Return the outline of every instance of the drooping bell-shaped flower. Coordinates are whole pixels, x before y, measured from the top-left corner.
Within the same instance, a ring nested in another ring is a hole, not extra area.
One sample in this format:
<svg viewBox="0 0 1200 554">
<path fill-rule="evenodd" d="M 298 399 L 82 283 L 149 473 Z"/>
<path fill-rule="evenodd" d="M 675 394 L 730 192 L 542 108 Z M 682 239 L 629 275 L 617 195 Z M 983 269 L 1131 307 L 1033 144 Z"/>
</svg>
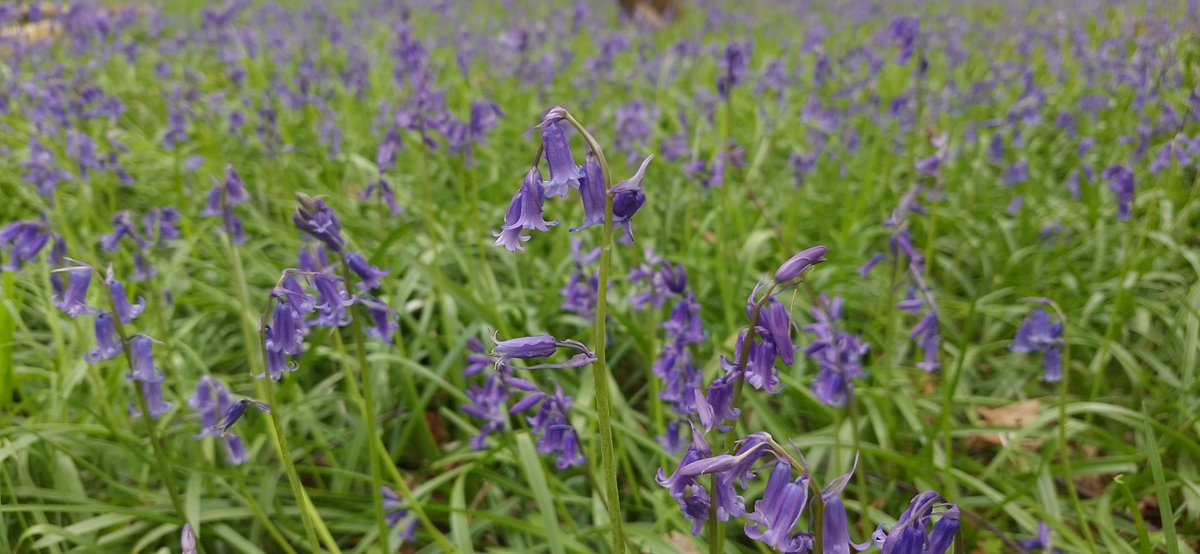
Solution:
<svg viewBox="0 0 1200 554">
<path fill-rule="evenodd" d="M 512 226 L 528 230 L 535 230 L 545 232 L 549 232 L 549 227 L 557 225 L 557 221 L 546 221 L 543 217 L 543 207 L 544 199 L 540 171 L 534 166 L 529 171 L 523 181 L 518 193 L 520 197 L 520 205 L 517 220 L 510 224 L 506 221 L 505 230 Z"/>
<path fill-rule="evenodd" d="M 1048 313 L 1039 308 L 1029 315 L 1018 329 L 1011 350 L 1015 352 L 1027 353 L 1036 352 L 1043 353 L 1044 371 L 1043 381 L 1054 382 L 1061 380 L 1061 349 L 1063 325 L 1051 323 Z"/>
<path fill-rule="evenodd" d="M 107 270 L 105 281 L 111 295 L 115 313 L 119 321 L 123 324 L 129 324 L 137 317 L 141 314 L 144 308 L 144 299 L 140 298 L 138 303 L 134 304 L 130 303 L 123 284 L 115 278 L 114 272 L 111 266 Z"/>
<path fill-rule="evenodd" d="M 791 530 L 798 524 L 800 516 L 807 502 L 809 485 L 807 476 L 801 475 L 794 482 L 791 478 L 792 470 L 790 464 L 779 460 L 772 469 L 763 497 L 754 504 L 754 511 L 746 515 L 749 522 L 745 523 L 744 531 L 747 537 L 783 551 L 795 551 L 794 544 L 798 538 L 793 537 Z"/>
<path fill-rule="evenodd" d="M 546 196 L 567 196 L 569 188 L 579 188 L 578 170 L 573 158 L 570 148 L 569 140 L 565 132 L 566 122 L 552 122 L 548 123 L 544 121 L 541 127 L 543 148 L 550 174 L 550 180 L 544 184 Z"/>
<path fill-rule="evenodd" d="M 493 235 L 496 239 L 492 246 L 502 246 L 511 252 L 524 251 L 523 243 L 529 240 L 529 236 L 523 235 L 523 227 L 519 223 L 522 212 L 522 204 L 524 200 L 524 186 L 513 196 L 505 215 L 504 224 L 499 232 L 494 232 Z"/>
<path fill-rule="evenodd" d="M 607 197 L 601 168 L 594 154 L 589 150 L 579 180 L 584 212 L 584 219 L 583 224 L 569 230 L 573 232 L 582 230 L 595 225 L 604 224 Z"/>
<path fill-rule="evenodd" d="M 77 267 L 66 270 L 68 274 L 68 282 L 65 292 L 61 295 L 54 295 L 53 302 L 58 308 L 72 318 L 82 315 L 88 315 L 96 313 L 96 309 L 87 305 L 86 298 L 93 271 L 91 267 Z"/>
<path fill-rule="evenodd" d="M 269 414 L 271 410 L 270 405 L 263 402 L 252 400 L 248 398 L 243 398 L 231 404 L 225 412 L 220 422 L 216 425 L 215 429 L 223 435 L 229 432 L 233 425 L 244 415 L 248 408 L 252 406 L 262 413 Z"/>
<path fill-rule="evenodd" d="M 101 312 L 94 321 L 94 331 L 98 347 L 85 354 L 85 360 L 90 364 L 100 361 L 112 359 L 118 356 L 124 351 L 119 339 L 112 315 L 106 312 Z"/>
<path fill-rule="evenodd" d="M 781 285 L 792 282 L 798 278 L 809 268 L 814 265 L 825 261 L 824 256 L 827 250 L 825 246 L 814 246 L 797 253 L 793 257 L 781 264 L 774 275 L 774 281 Z"/>
<path fill-rule="evenodd" d="M 321 199 L 311 197 L 302 193 L 297 193 L 298 208 L 293 215 L 293 220 L 296 226 L 322 242 L 330 249 L 339 253 L 344 247 L 344 241 L 340 233 L 341 229 L 340 221 L 330 207 Z"/>
<path fill-rule="evenodd" d="M 362 256 L 356 253 L 349 253 L 347 256 L 347 262 L 350 268 L 361 279 L 356 287 L 365 292 L 378 288 L 380 279 L 388 275 L 390 271 L 381 269 L 368 263 Z"/>
<path fill-rule="evenodd" d="M 0 266 L 0 271 L 17 271 L 23 263 L 34 260 L 37 255 L 52 236 L 45 231 L 42 223 L 31 221 L 16 221 L 0 229 L 0 254 L 4 254 L 3 262 Z"/>
<path fill-rule="evenodd" d="M 318 290 L 318 298 L 316 306 L 319 316 L 311 322 L 313 326 L 338 327 L 347 325 L 351 320 L 346 308 L 353 304 L 354 300 L 345 289 L 340 278 L 319 272 L 312 277 L 313 286 Z"/>
<path fill-rule="evenodd" d="M 624 230 L 625 235 L 629 240 L 633 240 L 632 228 L 631 226 L 633 217 L 645 203 L 646 197 L 642 189 L 642 184 L 646 168 L 654 156 L 650 155 L 645 158 L 634 175 L 628 179 L 614 186 L 610 192 L 613 197 L 613 223 Z"/>
</svg>

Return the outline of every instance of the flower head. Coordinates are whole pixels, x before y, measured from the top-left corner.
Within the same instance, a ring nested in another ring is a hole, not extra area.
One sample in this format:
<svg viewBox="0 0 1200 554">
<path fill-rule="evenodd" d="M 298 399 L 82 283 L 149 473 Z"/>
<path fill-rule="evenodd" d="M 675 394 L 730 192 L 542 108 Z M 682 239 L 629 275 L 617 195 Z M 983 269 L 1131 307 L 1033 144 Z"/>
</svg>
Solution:
<svg viewBox="0 0 1200 554">
<path fill-rule="evenodd" d="M 65 270 L 68 274 L 68 283 L 65 291 L 62 295 L 56 294 L 53 299 L 54 304 L 61 310 L 72 318 L 82 315 L 88 315 L 96 313 L 96 309 L 87 305 L 86 297 L 93 271 L 91 267 L 76 267 Z"/>
<path fill-rule="evenodd" d="M 381 269 L 368 263 L 360 254 L 354 252 L 347 254 L 347 262 L 351 270 L 360 278 L 360 282 L 356 286 L 361 290 L 365 292 L 378 288 L 380 279 L 388 275 L 390 271 Z"/>
<path fill-rule="evenodd" d="M 825 246 L 815 246 L 804 250 L 796 254 L 791 258 L 783 263 L 777 270 L 774 275 L 774 281 L 780 285 L 792 282 L 798 278 L 809 268 L 814 265 L 825 261 L 824 256 L 827 250 Z"/>
<path fill-rule="evenodd" d="M 336 252 L 340 252 L 345 244 L 341 235 L 341 224 L 335 213 L 320 198 L 314 198 L 302 193 L 297 193 L 298 208 L 293 215 L 293 220 L 296 226 L 322 242 L 330 249 Z"/>
<path fill-rule="evenodd" d="M 94 330 L 98 347 L 85 354 L 85 360 L 89 363 L 95 363 L 99 361 L 112 359 L 120 355 L 123 351 L 123 347 L 118 339 L 115 325 L 112 315 L 106 312 L 100 312 L 94 322 Z"/>
</svg>

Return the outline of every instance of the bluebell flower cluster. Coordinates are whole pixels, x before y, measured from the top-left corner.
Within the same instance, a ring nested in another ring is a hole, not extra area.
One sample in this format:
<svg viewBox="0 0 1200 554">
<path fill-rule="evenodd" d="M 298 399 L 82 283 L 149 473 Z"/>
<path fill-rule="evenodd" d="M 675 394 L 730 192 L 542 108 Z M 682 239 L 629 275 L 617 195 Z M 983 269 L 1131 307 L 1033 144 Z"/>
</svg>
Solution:
<svg viewBox="0 0 1200 554">
<path fill-rule="evenodd" d="M 556 466 L 561 469 L 582 465 L 585 460 L 579 448 L 578 435 L 568 417 L 574 399 L 564 394 L 560 386 L 555 385 L 555 393 L 546 393 L 534 382 L 514 375 L 515 370 L 576 368 L 592 363 L 596 357 L 583 345 L 573 340 L 560 341 L 548 334 L 523 337 L 496 342 L 489 356 L 480 340 L 472 338 L 466 341 L 469 351 L 464 376 L 481 374 L 492 365 L 496 370 L 488 373 L 482 385 L 472 385 L 466 392 L 469 402 L 461 407 L 464 412 L 483 421 L 479 434 L 471 439 L 472 447 L 477 450 L 486 449 L 486 438 L 491 434 L 503 431 L 508 425 L 508 416 L 531 412 L 526 418 L 536 439 L 538 453 L 556 455 Z M 552 357 L 561 347 L 578 352 L 565 362 L 552 362 L 518 367 L 512 364 L 513 360 Z M 522 397 L 507 408 L 510 397 L 519 393 Z"/>
<path fill-rule="evenodd" d="M 583 225 L 570 230 L 577 231 L 604 222 L 607 196 L 611 196 L 613 205 L 613 224 L 622 229 L 628 240 L 632 240 L 632 218 L 645 203 L 646 198 L 641 186 L 651 155 L 645 158 L 634 176 L 605 191 L 604 174 L 593 152 L 589 152 L 582 166 L 575 164 L 567 132 L 572 128 L 566 120 L 566 110 L 560 107 L 553 107 L 538 126 L 541 132 L 541 146 L 533 164 L 527 172 L 518 190 L 513 196 L 505 215 L 501 230 L 492 234 L 497 238 L 493 246 L 501 246 L 512 252 L 523 251 L 525 242 L 530 239 L 526 231 L 546 232 L 559 222 L 545 220 L 543 214 L 544 201 L 548 197 L 567 197 L 572 189 L 579 190 L 585 213 Z M 544 157 L 549 173 L 549 180 L 544 180 L 539 165 Z"/>
<path fill-rule="evenodd" d="M 222 221 L 222 228 L 235 244 L 240 244 L 244 242 L 245 236 L 241 219 L 234 214 L 233 207 L 245 203 L 248 199 L 244 183 L 232 165 L 226 165 L 224 179 L 219 181 L 214 177 L 212 181 L 212 187 L 206 199 L 205 207 L 201 213 L 201 217 L 220 217 Z"/>
<path fill-rule="evenodd" d="M 200 378 L 194 393 L 188 400 L 188 405 L 200 415 L 201 431 L 194 436 L 198 439 L 206 437 L 221 437 L 226 453 L 227 462 L 232 465 L 238 465 L 249 459 L 244 442 L 240 436 L 226 428 L 222 431 L 221 424 L 226 415 L 237 411 L 237 406 L 243 406 L 240 411 L 245 412 L 244 403 L 234 401 L 227 387 L 222 382 L 211 376 L 206 375 Z"/>
<path fill-rule="evenodd" d="M 0 271 L 18 271 L 23 264 L 34 261 L 43 248 L 52 240 L 53 236 L 48 230 L 45 221 L 34 221 L 21 220 L 10 223 L 0 230 L 0 255 L 4 255 L 0 265 Z"/>
<path fill-rule="evenodd" d="M 813 323 L 803 326 L 803 330 L 813 334 L 814 338 L 803 353 L 818 364 L 819 371 L 812 384 L 812 391 L 819 400 L 830 406 L 843 406 L 853 390 L 853 380 L 867 376 L 862 365 L 862 359 L 869 351 L 870 347 L 859 337 L 840 330 L 838 324 L 842 309 L 842 299 L 838 297 L 830 299 L 823 294 L 812 309 Z"/>
<path fill-rule="evenodd" d="M 572 259 L 575 265 L 575 270 L 569 277 L 567 282 L 560 291 L 562 298 L 561 309 L 575 313 L 586 319 L 593 318 L 596 309 L 599 281 L 598 270 L 588 268 L 597 261 L 600 255 L 600 247 L 584 252 L 583 247 L 583 238 L 572 236 L 571 245 Z"/>
<path fill-rule="evenodd" d="M 1038 308 L 1025 318 L 1022 324 L 1018 329 L 1013 343 L 1010 348 L 1013 352 L 1026 353 L 1040 352 L 1043 356 L 1044 372 L 1043 381 L 1050 382 L 1056 382 L 1062 380 L 1062 366 L 1061 351 L 1063 327 L 1062 323 L 1052 323 L 1049 315 L 1045 310 Z"/>
<path fill-rule="evenodd" d="M 387 516 L 388 525 L 398 534 L 401 541 L 397 546 L 415 541 L 415 530 L 418 520 L 402 507 L 400 499 L 395 491 L 385 485 L 381 490 L 383 499 L 382 503 L 384 508 L 388 511 Z"/>
</svg>

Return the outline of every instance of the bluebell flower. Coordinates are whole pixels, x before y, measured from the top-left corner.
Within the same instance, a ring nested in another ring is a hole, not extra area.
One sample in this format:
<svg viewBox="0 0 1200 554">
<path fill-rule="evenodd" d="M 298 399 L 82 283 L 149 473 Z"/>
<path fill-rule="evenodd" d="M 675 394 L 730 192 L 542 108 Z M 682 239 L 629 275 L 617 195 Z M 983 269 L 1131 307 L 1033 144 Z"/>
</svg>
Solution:
<svg viewBox="0 0 1200 554">
<path fill-rule="evenodd" d="M 68 274 L 68 283 L 65 292 L 60 295 L 56 294 L 53 298 L 54 305 L 72 318 L 82 315 L 90 315 L 96 313 L 96 309 L 89 306 L 86 302 L 87 292 L 91 281 L 93 270 L 89 267 L 76 267 L 65 270 Z"/>
<path fill-rule="evenodd" d="M 486 350 L 481 340 L 475 337 L 471 337 L 465 340 L 468 349 L 471 353 L 466 357 L 467 366 L 464 370 L 464 376 L 470 376 L 480 373 L 487 369 L 491 362 Z"/>
<path fill-rule="evenodd" d="M 266 375 L 260 374 L 255 377 L 262 378 L 268 374 L 271 379 L 276 381 L 281 380 L 284 372 L 292 372 L 298 369 L 297 364 L 288 361 L 284 352 L 280 349 L 274 349 L 269 346 L 264 348 L 266 361 L 267 371 Z M 263 340 L 265 345 L 270 345 L 276 343 L 275 336 L 275 331 L 269 325 L 264 329 Z"/>
<path fill-rule="evenodd" d="M 597 271 L 586 269 L 599 257 L 600 251 L 599 247 L 584 253 L 582 249 L 582 240 L 577 237 L 572 237 L 571 245 L 572 257 L 576 265 L 576 270 L 572 273 L 567 282 L 560 291 L 563 301 L 561 306 L 563 310 L 573 312 L 585 318 L 592 319 L 597 300 L 599 279 Z"/>
<path fill-rule="evenodd" d="M 56 189 L 59 183 L 70 181 L 74 178 L 71 173 L 58 166 L 54 153 L 35 138 L 30 140 L 28 160 L 21 165 L 27 170 L 23 176 L 24 181 L 34 186 L 40 195 L 49 196 Z"/>
<path fill-rule="evenodd" d="M 120 241 L 127 236 L 132 240 L 140 247 L 145 245 L 144 239 L 140 235 L 134 222 L 131 212 L 127 210 L 122 210 L 113 215 L 112 220 L 113 226 L 113 232 L 101 236 L 100 242 L 101 248 L 108 252 L 114 252 L 118 250 Z"/>
<path fill-rule="evenodd" d="M 16 221 L 0 229 L 0 252 L 5 255 L 4 263 L 0 265 L 0 271 L 17 271 L 23 263 L 33 261 L 52 236 L 46 231 L 43 223 L 32 221 Z"/>
<path fill-rule="evenodd" d="M 564 129 L 570 124 L 563 121 L 551 122 L 544 120 L 541 126 L 543 150 L 550 173 L 550 180 L 544 184 L 545 196 L 567 196 L 570 187 L 579 188 L 579 173 L 571 152 L 569 142 Z"/>
<path fill-rule="evenodd" d="M 368 310 L 372 324 L 367 330 L 368 335 L 381 340 L 391 345 L 393 335 L 398 331 L 398 314 L 387 305 L 375 298 L 363 296 L 358 299 Z"/>
<path fill-rule="evenodd" d="M 896 523 L 885 534 L 882 530 L 882 524 L 874 534 L 874 543 L 882 549 L 882 554 L 945 554 L 952 544 L 959 525 L 959 511 L 956 505 L 943 502 L 939 494 L 933 491 L 925 491 L 914 497 L 909 506 Z M 941 516 L 930 530 L 929 524 L 935 515 Z M 938 515 L 933 512 L 940 509 Z"/>
<path fill-rule="evenodd" d="M 403 213 L 403 210 L 398 204 L 395 198 L 394 190 L 390 182 L 385 177 L 380 177 L 377 181 L 373 181 L 367 185 L 359 196 L 360 200 L 365 200 L 369 199 L 372 193 L 378 191 L 379 196 L 387 205 L 391 214 L 396 215 Z"/>
<path fill-rule="evenodd" d="M 855 543 L 850 539 L 848 522 L 844 504 L 841 498 L 841 494 L 857 467 L 858 457 L 856 456 L 853 465 L 849 471 L 832 480 L 821 492 L 821 498 L 824 506 L 822 542 L 823 552 L 831 554 L 850 554 L 851 547 L 857 551 L 865 550 L 871 545 L 871 541 L 865 541 L 861 544 Z"/>
<path fill-rule="evenodd" d="M 179 239 L 181 235 L 177 227 L 180 217 L 179 209 L 172 207 L 159 207 L 150 209 L 143 218 L 144 238 L 148 244 L 163 244 L 170 241 Z"/>
<path fill-rule="evenodd" d="M 492 354 L 502 359 L 515 358 L 525 359 L 552 356 L 557 350 L 557 340 L 547 333 L 540 335 L 516 338 L 497 342 L 492 350 Z"/>
<path fill-rule="evenodd" d="M 400 500 L 396 492 L 389 487 L 383 486 L 381 492 L 383 497 L 382 502 L 383 506 L 387 511 L 387 517 L 388 525 L 395 529 L 399 529 L 400 544 L 415 541 L 415 530 L 417 522 L 416 516 L 410 516 L 408 512 L 402 508 Z"/>
<path fill-rule="evenodd" d="M 163 376 L 162 370 L 155 366 L 152 350 L 152 341 L 144 335 L 135 335 L 129 338 L 128 347 L 132 357 L 131 364 L 131 372 L 127 375 L 127 379 L 138 382 L 146 398 L 148 408 L 152 419 L 156 419 L 170 410 L 171 404 L 163 400 L 162 386 Z M 141 415 L 139 410 L 132 406 L 130 412 L 136 416 Z"/>
<path fill-rule="evenodd" d="M 884 254 L 880 252 L 873 255 L 863 265 L 856 269 L 856 271 L 864 280 L 874 267 L 883 260 Z"/>
<path fill-rule="evenodd" d="M 368 263 L 362 256 L 356 253 L 349 253 L 347 256 L 347 261 L 350 268 L 360 278 L 360 282 L 356 285 L 359 289 L 365 292 L 378 288 L 380 279 L 388 275 L 390 271 L 381 269 Z"/>
<path fill-rule="evenodd" d="M 1010 165 L 1006 168 L 1002 177 L 1002 184 L 1006 186 L 1013 186 L 1028 181 L 1029 177 L 1029 173 L 1028 162 L 1024 160 L 1020 160 Z"/>
<path fill-rule="evenodd" d="M 661 466 L 656 475 L 656 482 L 661 486 L 668 489 L 670 494 L 676 501 L 685 518 L 693 522 L 692 534 L 698 536 L 709 514 L 710 498 L 707 490 L 700 483 L 697 475 L 686 475 L 682 470 L 694 462 L 711 456 L 711 449 L 698 429 L 693 426 L 691 444 L 681 458 L 675 472 L 668 477 Z"/>
<path fill-rule="evenodd" d="M 645 263 L 636 266 L 629 271 L 627 281 L 635 287 L 635 291 L 629 295 L 629 302 L 634 309 L 639 311 L 647 305 L 651 305 L 656 308 L 661 307 L 665 300 L 668 292 L 660 270 L 665 260 L 654 254 L 651 248 L 647 246 L 644 251 Z"/>
<path fill-rule="evenodd" d="M 759 323 L 766 331 L 765 335 L 774 343 L 776 352 L 781 362 L 787 366 L 791 366 L 794 362 L 795 347 L 791 337 L 791 332 L 793 325 L 791 315 L 787 307 L 776 298 L 772 297 L 761 310 Z"/>
<path fill-rule="evenodd" d="M 750 53 L 750 43 L 731 42 L 726 47 L 719 61 L 720 71 L 716 85 L 719 95 L 724 99 L 728 98 L 733 88 L 740 84 L 745 78 L 748 68 Z"/>
<path fill-rule="evenodd" d="M 1109 187 L 1113 192 L 1118 203 L 1117 220 L 1128 220 L 1131 215 L 1131 206 L 1134 200 L 1136 184 L 1134 172 L 1124 165 L 1118 164 L 1106 168 L 1102 174 Z"/>
<path fill-rule="evenodd" d="M 746 515 L 749 520 L 743 528 L 747 537 L 786 552 L 804 552 L 805 537 L 791 534 L 791 530 L 798 524 L 800 516 L 808 500 L 809 478 L 805 475 L 800 475 L 795 481 L 791 479 L 792 469 L 789 463 L 779 460 L 772 469 L 762 498 L 755 503 L 753 511 Z"/>
<path fill-rule="evenodd" d="M 344 241 L 341 235 L 341 224 L 333 210 L 327 206 L 323 200 L 311 197 L 302 193 L 297 193 L 298 208 L 293 215 L 293 220 L 298 229 L 302 230 L 324 243 L 329 249 L 335 252 L 341 252 L 344 246 Z"/>
<path fill-rule="evenodd" d="M 1062 376 L 1061 357 L 1061 350 L 1063 325 L 1051 323 L 1049 316 L 1044 310 L 1038 308 L 1026 318 L 1018 329 L 1013 343 L 1010 347 L 1012 351 L 1023 353 L 1039 352 L 1043 354 L 1044 372 L 1043 381 L 1054 382 L 1060 381 Z"/>
<path fill-rule="evenodd" d="M 1037 536 L 1033 538 L 1019 540 L 1020 545 L 1028 554 L 1063 554 L 1064 550 L 1054 547 L 1051 535 L 1051 528 L 1043 521 L 1039 521 L 1037 529 Z"/>
<path fill-rule="evenodd" d="M 825 404 L 833 406 L 842 406 L 853 387 L 853 380 L 866 376 L 861 360 L 869 351 L 869 345 L 861 342 L 860 338 L 841 331 L 836 326 L 841 314 L 841 297 L 835 298 L 831 301 L 823 295 L 812 311 L 814 323 L 804 326 L 803 330 L 814 334 L 815 338 L 805 350 L 805 355 L 817 362 L 820 369 L 812 384 L 812 389 L 815 396 Z"/>
<path fill-rule="evenodd" d="M 341 279 L 324 273 L 318 273 L 312 276 L 312 283 L 318 294 L 318 299 L 315 307 L 318 311 L 318 317 L 312 321 L 312 325 L 326 327 L 339 327 L 347 325 L 352 320 L 346 308 L 352 305 L 355 301 L 345 289 Z"/>
<path fill-rule="evenodd" d="M 141 314 L 144 308 L 144 299 L 140 298 L 137 304 L 131 304 L 128 299 L 124 286 L 120 281 L 116 279 L 111 265 L 107 271 L 105 282 L 112 300 L 117 319 L 123 324 L 129 324 L 137 317 Z"/>
<path fill-rule="evenodd" d="M 578 180 L 584 211 L 584 220 L 581 226 L 569 229 L 572 233 L 596 225 L 604 223 L 607 197 L 602 171 L 595 155 L 589 151 L 586 156 L 585 163 L 581 170 Z"/>
<path fill-rule="evenodd" d="M 505 215 L 504 224 L 499 232 L 494 232 L 493 236 L 497 239 L 492 246 L 502 246 L 511 252 L 525 251 L 522 243 L 529 241 L 530 237 L 522 234 L 524 229 L 520 222 L 523 210 L 522 205 L 525 194 L 525 189 L 523 185 L 513 196 Z"/>
<path fill-rule="evenodd" d="M 98 347 L 85 354 L 85 359 L 90 365 L 99 361 L 112 359 L 123 353 L 123 347 L 119 340 L 113 317 L 108 312 L 100 312 L 94 322 L 94 331 Z"/>
<path fill-rule="evenodd" d="M 326 250 L 324 245 L 316 245 L 315 249 L 310 246 L 306 245 L 301 247 L 298 253 L 298 268 L 303 271 L 314 273 L 322 272 L 330 266 Z"/>
<path fill-rule="evenodd" d="M 578 436 L 567 415 L 572 405 L 572 398 L 564 394 L 561 387 L 556 387 L 556 393 L 552 395 L 546 394 L 542 395 L 539 412 L 534 416 L 527 418 L 532 433 L 537 436 L 536 445 L 538 452 L 542 454 L 556 454 L 556 465 L 561 471 L 573 466 L 583 465 L 585 459 L 579 451 Z"/>
<path fill-rule="evenodd" d="M 931 308 L 925 314 L 910 331 L 910 338 L 916 340 L 923 353 L 923 360 L 915 365 L 926 372 L 935 372 L 941 367 L 937 357 L 940 349 L 940 335 L 936 310 Z"/>
<path fill-rule="evenodd" d="M 769 436 L 764 433 L 753 433 L 740 440 L 736 454 L 722 454 L 697 460 L 680 467 L 678 473 L 684 476 L 694 476 L 710 474 L 716 477 L 711 494 L 710 502 L 716 509 L 717 521 L 727 521 L 732 517 L 741 517 L 746 515 L 743 498 L 736 493 L 735 485 L 739 485 L 744 490 L 747 486 L 748 479 L 754 477 L 753 467 L 763 456 L 773 452 L 768 446 Z"/>
<path fill-rule="evenodd" d="M 214 177 L 212 181 L 212 187 L 207 197 L 205 207 L 201 213 L 201 217 L 222 217 L 222 227 L 231 238 L 235 244 L 241 244 L 245 240 L 242 220 L 234 214 L 233 207 L 247 201 L 248 197 L 245 191 L 245 185 L 231 164 L 227 164 L 223 181 L 219 181 Z"/>
<path fill-rule="evenodd" d="M 470 440 L 473 450 L 483 450 L 486 446 L 485 439 L 490 434 L 503 431 L 506 425 L 508 413 L 505 409 L 505 404 L 509 397 L 509 392 L 503 381 L 503 376 L 498 373 L 490 373 L 482 386 L 473 385 L 466 390 L 466 396 L 470 402 L 460 407 L 464 413 L 483 420 L 479 433 Z"/>
<path fill-rule="evenodd" d="M 241 437 L 235 433 L 227 431 L 223 433 L 217 428 L 222 416 L 231 408 L 233 401 L 228 389 L 222 382 L 206 374 L 200 380 L 194 393 L 188 400 L 188 405 L 199 413 L 201 420 L 201 431 L 194 436 L 199 439 L 205 437 L 220 436 L 225 447 L 228 463 L 232 465 L 238 465 L 248 460 L 248 453 Z"/>
<path fill-rule="evenodd" d="M 263 402 L 252 400 L 248 398 L 242 398 L 228 406 L 221 419 L 216 426 L 215 429 L 223 435 L 229 432 L 233 425 L 237 423 L 245 413 L 249 407 L 253 407 L 262 413 L 270 414 L 271 410 L 270 406 Z"/>
<path fill-rule="evenodd" d="M 774 281 L 781 285 L 790 283 L 796 280 L 810 267 L 825 261 L 824 256 L 828 250 L 823 246 L 814 246 L 801 251 L 796 254 L 779 266 L 774 275 Z"/>
<path fill-rule="evenodd" d="M 633 176 L 613 187 L 609 194 L 613 195 L 613 221 L 616 226 L 622 228 L 627 238 L 632 241 L 633 237 L 631 224 L 633 217 L 645 203 L 646 198 L 641 186 L 645 171 L 653 156 L 651 155 L 645 158 Z"/>
<path fill-rule="evenodd" d="M 709 386 L 706 394 L 700 389 L 694 389 L 696 411 L 702 424 L 707 431 L 715 427 L 724 432 L 729 428 L 723 421 L 736 421 L 740 414 L 740 410 L 733 406 L 734 389 L 733 385 L 736 380 L 741 377 L 741 369 L 729 363 L 723 355 L 721 362 L 727 373 L 713 381 Z"/>
<path fill-rule="evenodd" d="M 510 227 L 519 227 L 526 230 L 536 230 L 544 232 L 549 231 L 549 227 L 557 225 L 558 221 L 547 221 L 543 219 L 544 188 L 542 184 L 540 172 L 537 168 L 533 166 L 526 175 L 518 192 L 520 205 L 517 220 L 510 224 L 506 220 L 505 231 Z M 514 203 L 518 202 L 514 197 Z"/>
<path fill-rule="evenodd" d="M 776 354 L 776 345 L 769 337 L 763 337 L 758 340 L 752 341 L 749 355 L 744 374 L 747 384 L 757 390 L 765 391 L 772 394 L 780 392 L 782 388 L 775 366 Z M 745 340 L 744 336 L 739 340 Z"/>
</svg>

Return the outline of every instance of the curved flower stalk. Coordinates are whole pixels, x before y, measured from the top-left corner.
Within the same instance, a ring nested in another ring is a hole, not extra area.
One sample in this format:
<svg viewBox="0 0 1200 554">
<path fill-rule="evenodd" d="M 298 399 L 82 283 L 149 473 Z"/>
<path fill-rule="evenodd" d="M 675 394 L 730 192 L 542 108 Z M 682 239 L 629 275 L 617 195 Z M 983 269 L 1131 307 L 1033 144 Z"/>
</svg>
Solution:
<svg viewBox="0 0 1200 554">
<path fill-rule="evenodd" d="M 532 165 L 506 211 L 504 222 L 493 243 L 514 252 L 525 250 L 523 244 L 530 238 L 522 233 L 532 230 L 547 231 L 558 222 L 543 219 L 543 205 L 546 197 L 568 196 L 571 189 L 579 189 L 585 212 L 584 223 L 573 232 L 595 225 L 602 225 L 592 343 L 594 353 L 593 374 L 606 503 L 610 519 L 614 552 L 624 554 L 626 547 L 620 504 L 610 410 L 608 375 L 605 359 L 608 278 L 611 259 L 611 245 L 614 226 L 621 226 L 628 240 L 632 240 L 632 219 L 647 200 L 641 185 L 651 156 L 647 156 L 634 176 L 614 186 L 604 151 L 589 131 L 564 108 L 557 106 L 547 112 L 538 126 L 542 140 Z M 566 131 L 569 125 L 583 138 L 589 149 L 583 166 L 575 165 Z M 543 181 L 539 166 L 544 157 L 547 163 L 550 180 Z"/>
</svg>

